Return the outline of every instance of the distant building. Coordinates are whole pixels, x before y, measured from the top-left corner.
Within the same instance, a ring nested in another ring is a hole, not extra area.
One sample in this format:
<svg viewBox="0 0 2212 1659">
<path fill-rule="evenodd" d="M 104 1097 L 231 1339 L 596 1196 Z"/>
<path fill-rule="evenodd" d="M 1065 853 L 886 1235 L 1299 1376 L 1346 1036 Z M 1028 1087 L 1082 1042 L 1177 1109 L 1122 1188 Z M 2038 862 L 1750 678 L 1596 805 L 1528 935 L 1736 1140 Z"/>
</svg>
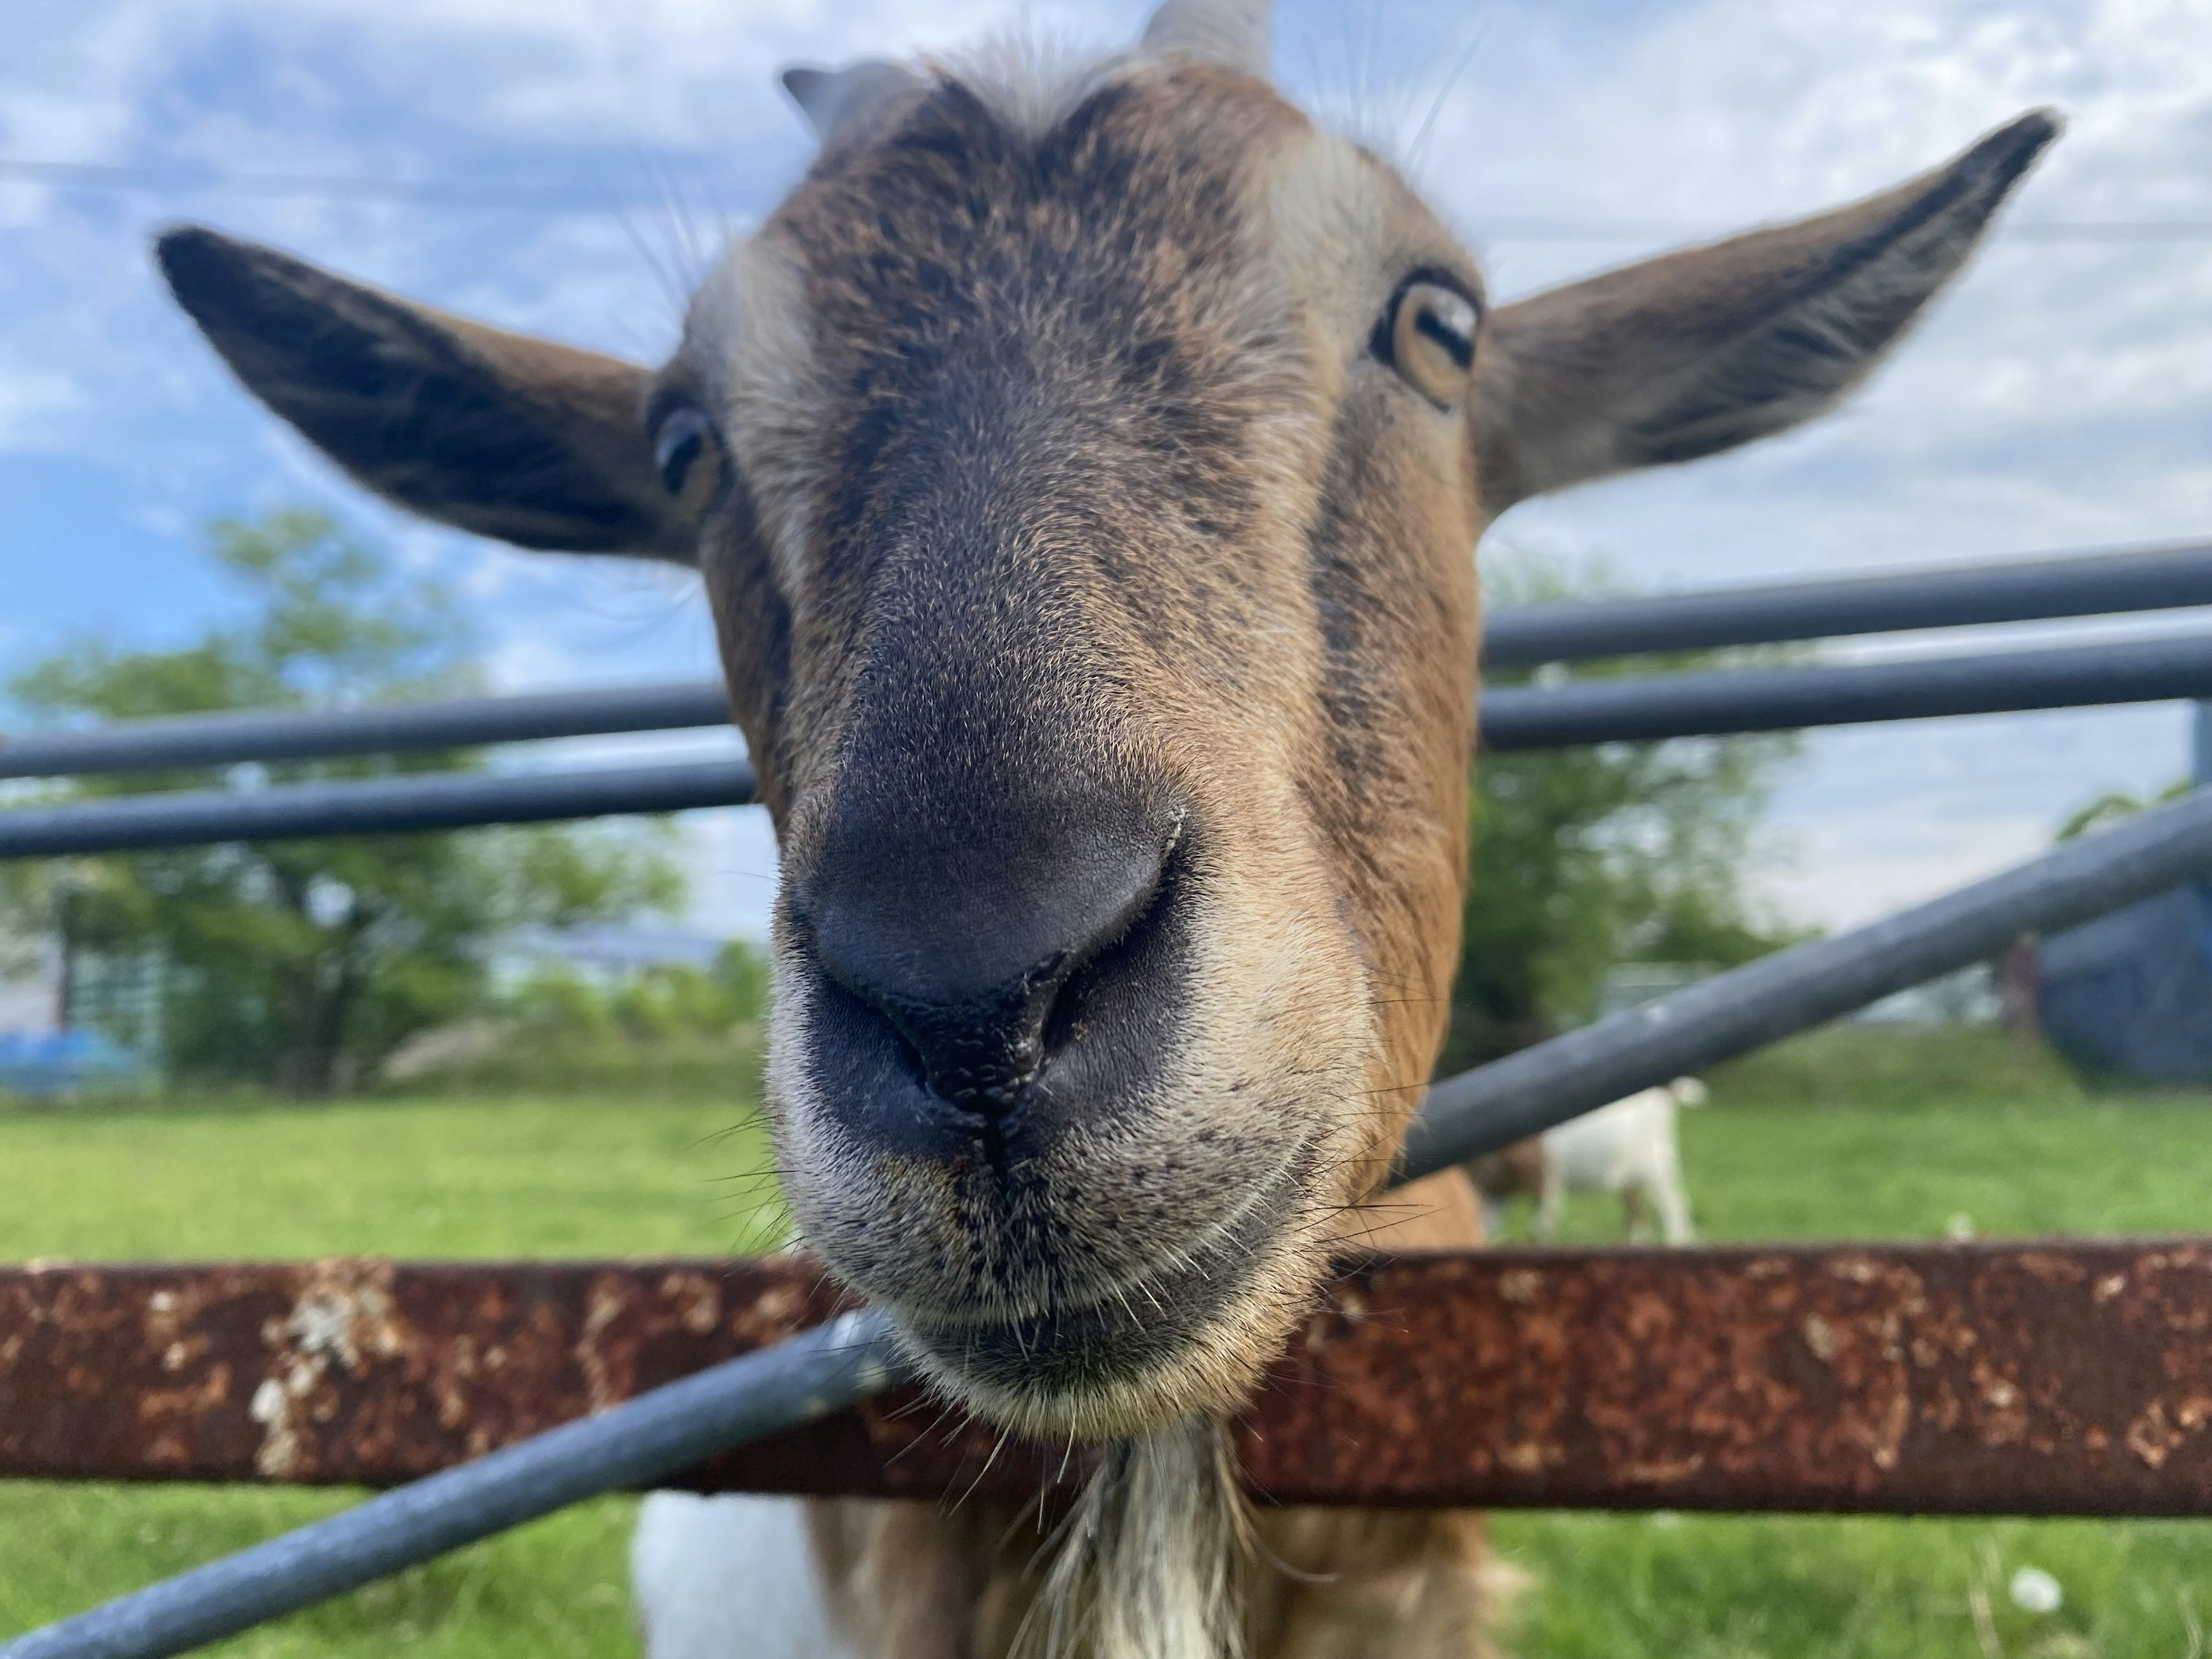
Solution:
<svg viewBox="0 0 2212 1659">
<path fill-rule="evenodd" d="M 61 996 L 58 950 L 52 942 L 0 939 L 0 1036 L 50 1035 L 59 1029 Z"/>
<path fill-rule="evenodd" d="M 2041 1024 L 2049 1040 L 2063 1055 L 2092 1069 L 2161 1083 L 2191 1084 L 2212 1080 L 2212 887 L 2193 883 L 2044 939 L 2039 951 Z"/>
<path fill-rule="evenodd" d="M 165 995 L 168 967 L 163 953 L 151 947 L 106 952 L 77 946 L 69 951 L 62 975 L 61 1017 L 66 1031 L 96 1030 L 150 1066 L 160 1066 L 166 1045 Z"/>
<path fill-rule="evenodd" d="M 0 941 L 0 1092 L 42 1098 L 68 1096 L 88 1091 L 135 1087 L 149 1081 L 153 1071 L 144 1055 L 116 1041 L 99 1022 L 74 1012 L 64 980 L 79 981 L 81 974 L 64 968 L 63 953 L 56 942 Z M 82 969 L 80 957 L 70 967 Z"/>
<path fill-rule="evenodd" d="M 142 1087 L 151 1081 L 153 1074 L 143 1060 L 99 1032 L 82 1029 L 66 1031 L 0 1033 L 0 1092 L 43 1098 L 76 1095 L 88 1090 L 110 1091 Z"/>
<path fill-rule="evenodd" d="M 2199 882 L 2177 888 L 2042 940 L 2038 955 L 2039 1022 L 2051 1043 L 2075 1063 L 2118 1075 L 2165 1084 L 2212 1083 L 2212 884 Z M 2212 703 L 2198 702 L 2192 726 L 2191 781 L 2200 792 L 2212 784 Z"/>
</svg>

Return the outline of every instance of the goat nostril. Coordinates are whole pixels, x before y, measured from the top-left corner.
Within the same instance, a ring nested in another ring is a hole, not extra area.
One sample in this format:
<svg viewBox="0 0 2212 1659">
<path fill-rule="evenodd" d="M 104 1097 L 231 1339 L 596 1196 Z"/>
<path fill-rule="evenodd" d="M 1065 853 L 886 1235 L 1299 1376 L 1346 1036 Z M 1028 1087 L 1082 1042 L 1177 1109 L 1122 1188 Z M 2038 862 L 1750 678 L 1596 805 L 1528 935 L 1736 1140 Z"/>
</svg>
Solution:
<svg viewBox="0 0 2212 1659">
<path fill-rule="evenodd" d="M 846 1005 L 854 1017 L 863 1008 L 896 1038 L 910 1073 L 933 1097 L 960 1111 L 994 1119 L 1018 1110 L 1054 1054 L 1081 1025 L 1081 1007 L 1102 964 L 1167 901 L 1169 838 L 1149 834 L 1086 848 L 1085 858 L 1056 860 L 1001 897 L 994 889 L 1004 868 L 963 870 L 959 882 L 865 880 L 866 865 L 845 879 L 836 859 L 818 863 L 794 888 L 790 916 L 823 976 L 853 1000 Z"/>
<path fill-rule="evenodd" d="M 992 1117 L 1012 1110 L 1042 1066 L 1045 1054 L 1042 1027 L 1061 978 L 1056 975 L 1042 985 L 1030 978 L 995 1000 L 997 1006 L 924 1005 L 864 991 L 860 993 L 897 1031 L 930 1091 L 953 1106 Z"/>
</svg>

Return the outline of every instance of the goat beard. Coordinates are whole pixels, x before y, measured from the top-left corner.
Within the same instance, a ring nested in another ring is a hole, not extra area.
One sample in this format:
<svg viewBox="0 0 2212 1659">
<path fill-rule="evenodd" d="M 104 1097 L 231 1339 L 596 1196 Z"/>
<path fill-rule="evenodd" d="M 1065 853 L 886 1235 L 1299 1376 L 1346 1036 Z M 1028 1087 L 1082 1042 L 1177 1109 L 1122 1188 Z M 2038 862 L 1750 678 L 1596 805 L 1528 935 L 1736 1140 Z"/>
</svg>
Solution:
<svg viewBox="0 0 2212 1659">
<path fill-rule="evenodd" d="M 1050 1544 L 1052 1559 L 1013 1645 L 1014 1659 L 1241 1659 L 1244 1650 L 1243 1607 L 1247 1570 L 1256 1551 L 1255 1536 L 1224 1425 L 1211 1414 L 1200 1413 L 1143 1435 L 1115 1442 Z"/>
</svg>

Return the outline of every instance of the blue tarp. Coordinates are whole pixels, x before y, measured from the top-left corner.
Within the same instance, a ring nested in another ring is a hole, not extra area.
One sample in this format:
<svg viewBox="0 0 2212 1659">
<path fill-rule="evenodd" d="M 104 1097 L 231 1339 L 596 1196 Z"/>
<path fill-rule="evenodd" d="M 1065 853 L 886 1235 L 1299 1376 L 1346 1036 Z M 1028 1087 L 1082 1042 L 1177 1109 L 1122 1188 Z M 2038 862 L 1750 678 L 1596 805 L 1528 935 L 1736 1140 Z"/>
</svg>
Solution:
<svg viewBox="0 0 2212 1659">
<path fill-rule="evenodd" d="M 64 1094 L 89 1086 L 125 1085 L 145 1081 L 149 1070 L 143 1060 L 98 1031 L 81 1029 L 56 1033 L 32 1034 L 0 1034 L 0 1091 L 40 1097 Z"/>
<path fill-rule="evenodd" d="M 2069 1059 L 2097 1069 L 2147 1080 L 2176 1084 L 2212 1082 L 2212 887 L 2199 884 L 2169 891 L 2044 940 L 2040 950 L 2042 1023 L 2051 1042 Z"/>
</svg>

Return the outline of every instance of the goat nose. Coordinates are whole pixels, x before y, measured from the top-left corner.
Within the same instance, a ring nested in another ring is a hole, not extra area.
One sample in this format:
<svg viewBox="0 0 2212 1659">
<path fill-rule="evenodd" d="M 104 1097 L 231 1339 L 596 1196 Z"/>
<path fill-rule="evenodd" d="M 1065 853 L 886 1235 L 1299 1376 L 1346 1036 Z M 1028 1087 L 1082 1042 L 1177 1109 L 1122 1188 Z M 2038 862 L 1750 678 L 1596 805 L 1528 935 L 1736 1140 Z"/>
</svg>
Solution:
<svg viewBox="0 0 2212 1659">
<path fill-rule="evenodd" d="M 1041 832 L 1023 837 L 987 833 L 949 847 L 903 834 L 836 833 L 795 890 L 793 910 L 823 975 L 888 1024 L 909 1051 L 930 1093 L 957 1109 L 994 1118 L 1012 1110 L 1045 1062 L 1054 1037 L 1052 1014 L 1073 979 L 1130 931 L 1153 903 L 1162 885 L 1171 829 L 1156 813 L 1133 806 L 1082 813 L 1053 812 Z"/>
</svg>

